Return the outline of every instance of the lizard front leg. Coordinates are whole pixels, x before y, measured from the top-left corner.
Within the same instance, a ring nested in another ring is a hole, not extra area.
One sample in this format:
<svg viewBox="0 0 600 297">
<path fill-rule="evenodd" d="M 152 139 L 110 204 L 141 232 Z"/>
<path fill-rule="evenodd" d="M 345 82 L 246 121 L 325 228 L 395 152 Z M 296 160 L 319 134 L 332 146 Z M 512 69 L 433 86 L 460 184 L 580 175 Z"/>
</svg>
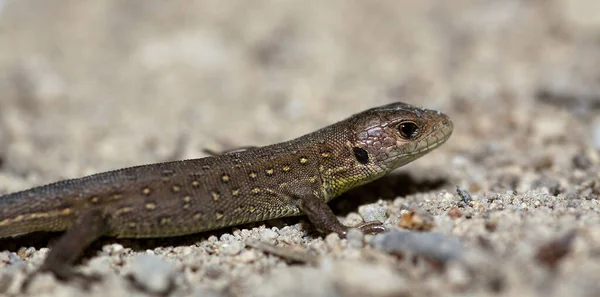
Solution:
<svg viewBox="0 0 600 297">
<path fill-rule="evenodd" d="M 311 222 L 320 232 L 327 233 L 335 232 L 343 237 L 347 234 L 348 227 L 342 224 L 337 218 L 331 209 L 324 200 L 320 198 L 307 188 L 295 193 L 297 207 L 308 217 Z M 366 222 L 355 227 L 359 229 L 364 233 L 374 234 L 386 231 L 381 222 L 374 221 L 372 222 Z"/>
</svg>

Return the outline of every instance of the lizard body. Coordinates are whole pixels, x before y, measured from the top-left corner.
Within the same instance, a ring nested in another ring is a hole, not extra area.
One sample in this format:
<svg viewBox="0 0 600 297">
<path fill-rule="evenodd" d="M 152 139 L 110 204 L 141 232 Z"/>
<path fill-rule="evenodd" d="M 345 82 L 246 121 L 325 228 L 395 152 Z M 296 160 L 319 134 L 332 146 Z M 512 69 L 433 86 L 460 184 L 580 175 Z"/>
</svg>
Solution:
<svg viewBox="0 0 600 297">
<path fill-rule="evenodd" d="M 454 127 L 446 115 L 437 111 L 423 109 L 402 103 L 394 103 L 360 112 L 345 120 L 293 140 L 264 147 L 243 149 L 205 158 L 137 166 L 59 182 L 0 197 L 0 238 L 38 231 L 67 231 L 53 247 L 41 269 L 53 272 L 60 279 L 68 279 L 71 274 L 70 266 L 88 245 L 102 236 L 147 238 L 186 235 L 246 223 L 305 214 L 319 231 L 345 233 L 348 228 L 340 223 L 326 203 L 333 198 L 354 187 L 372 181 L 436 148 L 447 140 Z M 364 231 L 381 231 L 380 224 L 367 223 L 358 227 Z"/>
</svg>

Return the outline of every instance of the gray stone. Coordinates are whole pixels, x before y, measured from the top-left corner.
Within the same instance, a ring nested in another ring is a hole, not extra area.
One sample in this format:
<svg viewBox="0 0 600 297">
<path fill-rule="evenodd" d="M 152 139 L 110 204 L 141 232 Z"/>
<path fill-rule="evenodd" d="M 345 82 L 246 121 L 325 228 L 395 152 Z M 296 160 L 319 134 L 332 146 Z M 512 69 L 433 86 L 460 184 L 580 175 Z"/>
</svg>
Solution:
<svg viewBox="0 0 600 297">
<path fill-rule="evenodd" d="M 359 207 L 358 211 L 359 213 L 363 218 L 365 222 L 377 221 L 381 222 L 385 222 L 387 218 L 386 213 L 386 209 L 382 206 L 378 204 L 374 203 L 375 204 L 370 204 L 364 205 Z"/>
<path fill-rule="evenodd" d="M 132 261 L 131 273 L 134 280 L 137 284 L 149 292 L 160 294 L 166 294 L 172 287 L 176 271 L 172 265 L 166 262 L 156 255 L 150 254 L 141 254 L 135 256 Z"/>
<path fill-rule="evenodd" d="M 457 260 L 461 258 L 462 246 L 458 240 L 440 233 L 427 232 L 401 231 L 393 231 L 377 235 L 372 242 L 372 246 L 390 253 L 404 254 L 406 253 L 421 256 L 443 262 L 451 260 Z"/>
</svg>

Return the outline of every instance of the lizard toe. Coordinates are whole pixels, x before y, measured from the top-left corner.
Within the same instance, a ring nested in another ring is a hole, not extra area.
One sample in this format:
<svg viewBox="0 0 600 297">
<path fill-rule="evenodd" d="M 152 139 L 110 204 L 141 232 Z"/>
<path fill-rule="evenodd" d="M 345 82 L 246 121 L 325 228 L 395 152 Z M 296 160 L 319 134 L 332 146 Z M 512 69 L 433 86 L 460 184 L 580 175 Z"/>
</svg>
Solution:
<svg viewBox="0 0 600 297">
<path fill-rule="evenodd" d="M 381 233 L 386 231 L 386 229 L 381 222 L 377 221 L 369 221 L 371 222 L 366 222 L 359 225 L 355 227 L 357 228 L 362 232 L 366 234 L 376 234 Z"/>
</svg>

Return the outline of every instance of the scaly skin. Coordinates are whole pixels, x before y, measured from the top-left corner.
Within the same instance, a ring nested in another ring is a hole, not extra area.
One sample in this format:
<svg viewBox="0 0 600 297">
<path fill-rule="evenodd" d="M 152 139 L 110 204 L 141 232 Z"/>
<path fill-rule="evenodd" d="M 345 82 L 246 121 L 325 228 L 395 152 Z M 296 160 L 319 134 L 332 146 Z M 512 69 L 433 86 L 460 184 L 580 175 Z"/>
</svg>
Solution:
<svg viewBox="0 0 600 297">
<path fill-rule="evenodd" d="M 128 237 L 165 237 L 189 234 L 246 223 L 304 214 L 321 231 L 345 234 L 347 228 L 338 221 L 326 202 L 352 188 L 374 180 L 407 163 L 418 158 L 444 143 L 452 133 L 453 125 L 446 115 L 437 111 L 422 109 L 402 103 L 393 103 L 356 114 L 345 120 L 293 140 L 264 147 L 244 149 L 206 158 L 138 166 L 55 183 L 0 197 L 0 238 L 37 231 L 67 231 L 53 248 L 41 269 L 53 272 L 59 279 L 66 279 L 73 275 L 69 267 L 89 244 L 101 236 Z M 367 223 L 359 226 L 363 231 L 374 232 L 383 230 L 379 223 Z"/>
</svg>

